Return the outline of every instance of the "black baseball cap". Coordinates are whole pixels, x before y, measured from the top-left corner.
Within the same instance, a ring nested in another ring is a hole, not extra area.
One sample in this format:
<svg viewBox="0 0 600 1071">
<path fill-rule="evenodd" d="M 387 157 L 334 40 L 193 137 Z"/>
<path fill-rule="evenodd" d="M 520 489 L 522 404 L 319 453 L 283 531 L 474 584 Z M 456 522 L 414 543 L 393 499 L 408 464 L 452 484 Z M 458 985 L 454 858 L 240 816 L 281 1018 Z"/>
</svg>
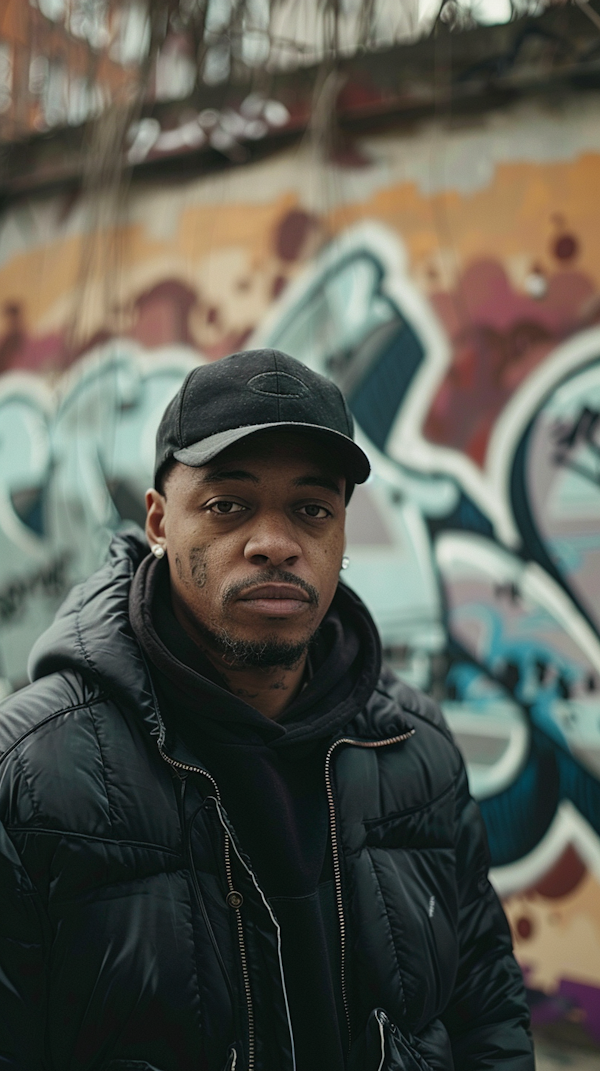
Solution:
<svg viewBox="0 0 600 1071">
<path fill-rule="evenodd" d="M 229 446 L 250 435 L 270 429 L 292 429 L 313 438 L 320 437 L 326 446 L 335 448 L 349 483 L 363 483 L 370 474 L 370 466 L 366 454 L 353 440 L 353 419 L 342 394 L 335 384 L 288 355 L 274 349 L 258 349 L 239 352 L 223 359 L 196 367 L 187 376 L 179 391 L 167 407 L 159 425 L 156 442 L 155 484 L 164 466 L 172 459 L 192 467 L 199 467 L 209 462 Z"/>
</svg>

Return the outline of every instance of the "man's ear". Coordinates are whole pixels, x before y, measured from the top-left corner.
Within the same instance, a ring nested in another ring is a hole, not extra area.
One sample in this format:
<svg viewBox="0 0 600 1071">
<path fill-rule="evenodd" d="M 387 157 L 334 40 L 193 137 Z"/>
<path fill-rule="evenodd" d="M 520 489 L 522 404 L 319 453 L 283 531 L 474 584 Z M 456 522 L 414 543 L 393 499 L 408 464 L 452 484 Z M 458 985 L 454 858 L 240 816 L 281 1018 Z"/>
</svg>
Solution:
<svg viewBox="0 0 600 1071">
<path fill-rule="evenodd" d="M 157 544 L 165 545 L 166 540 L 165 533 L 165 508 L 166 502 L 164 496 L 154 488 L 150 488 L 145 495 L 145 501 L 147 513 L 146 517 L 145 530 L 148 541 L 151 547 Z"/>
</svg>

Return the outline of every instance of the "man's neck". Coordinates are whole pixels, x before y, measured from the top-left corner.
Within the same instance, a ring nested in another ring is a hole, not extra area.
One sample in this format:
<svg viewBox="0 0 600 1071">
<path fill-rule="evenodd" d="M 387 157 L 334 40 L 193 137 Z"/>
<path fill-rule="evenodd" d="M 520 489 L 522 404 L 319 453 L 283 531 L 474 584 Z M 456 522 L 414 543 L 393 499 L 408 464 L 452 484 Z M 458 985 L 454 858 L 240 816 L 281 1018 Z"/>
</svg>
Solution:
<svg viewBox="0 0 600 1071">
<path fill-rule="evenodd" d="M 232 666 L 203 647 L 203 652 L 224 679 L 230 691 L 256 709 L 267 718 L 276 719 L 294 699 L 300 690 L 306 664 L 306 655 L 301 659 L 299 663 L 290 669 L 279 667 L 269 667 L 265 668 Z"/>
</svg>

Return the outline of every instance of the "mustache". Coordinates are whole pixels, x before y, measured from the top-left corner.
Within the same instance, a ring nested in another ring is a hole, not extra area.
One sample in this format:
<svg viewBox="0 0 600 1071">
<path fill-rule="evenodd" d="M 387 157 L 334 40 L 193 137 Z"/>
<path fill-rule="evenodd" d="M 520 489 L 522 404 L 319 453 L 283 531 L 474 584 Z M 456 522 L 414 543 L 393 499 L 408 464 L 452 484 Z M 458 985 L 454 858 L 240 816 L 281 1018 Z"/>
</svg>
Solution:
<svg viewBox="0 0 600 1071">
<path fill-rule="evenodd" d="M 270 569 L 241 580 L 227 588 L 223 597 L 223 606 L 235 600 L 242 593 L 247 594 L 255 588 L 271 583 L 286 583 L 301 589 L 308 597 L 308 601 L 315 606 L 319 606 L 319 593 L 315 587 L 295 574 L 284 570 Z"/>
</svg>

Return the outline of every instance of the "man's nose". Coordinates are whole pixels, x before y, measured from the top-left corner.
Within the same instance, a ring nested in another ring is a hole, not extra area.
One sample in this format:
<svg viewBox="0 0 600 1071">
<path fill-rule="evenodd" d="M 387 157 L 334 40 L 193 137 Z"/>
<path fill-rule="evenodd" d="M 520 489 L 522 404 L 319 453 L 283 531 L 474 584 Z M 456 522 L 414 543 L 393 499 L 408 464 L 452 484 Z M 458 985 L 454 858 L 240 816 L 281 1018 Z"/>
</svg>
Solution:
<svg viewBox="0 0 600 1071">
<path fill-rule="evenodd" d="M 285 563 L 290 564 L 301 556 L 302 551 L 294 531 L 294 526 L 288 518 L 277 511 L 270 512 L 256 518 L 252 532 L 245 546 L 244 555 L 247 560 L 257 564 L 279 566 Z"/>
</svg>

